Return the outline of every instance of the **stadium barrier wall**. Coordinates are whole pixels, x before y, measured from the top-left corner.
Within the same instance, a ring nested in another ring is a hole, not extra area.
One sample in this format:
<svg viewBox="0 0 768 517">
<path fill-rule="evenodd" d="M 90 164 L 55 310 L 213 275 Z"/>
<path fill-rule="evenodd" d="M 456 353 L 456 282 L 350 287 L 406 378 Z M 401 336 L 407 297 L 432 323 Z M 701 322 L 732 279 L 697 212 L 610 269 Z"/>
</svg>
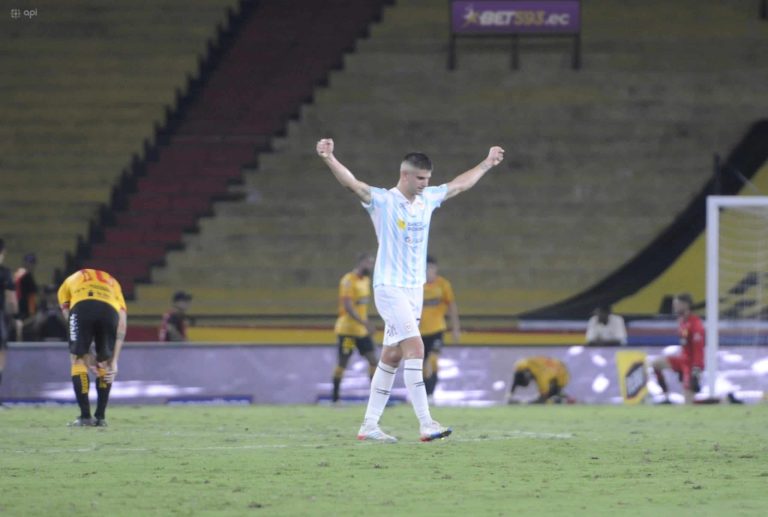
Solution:
<svg viewBox="0 0 768 517">
<path fill-rule="evenodd" d="M 120 359 L 118 379 L 112 389 L 111 403 L 150 404 L 310 404 L 327 402 L 331 389 L 331 375 L 336 359 L 336 348 L 325 346 L 130 343 L 126 345 Z M 580 403 L 611 404 L 622 402 L 615 356 L 618 351 L 635 350 L 651 356 L 672 350 L 657 347 L 588 348 L 581 346 L 548 347 L 502 346 L 451 346 L 444 348 L 440 361 L 440 382 L 434 397 L 440 405 L 486 406 L 505 403 L 515 362 L 524 357 L 544 355 L 560 359 L 568 366 L 572 378 L 565 391 Z M 0 393 L 0 400 L 7 404 L 71 404 L 74 400 L 69 374 L 69 355 L 64 343 L 11 343 Z M 716 392 L 721 395 L 735 390 L 747 401 L 761 400 L 768 385 L 768 347 L 734 346 L 719 350 L 719 369 Z M 356 356 L 351 361 L 342 386 L 343 400 L 364 402 L 368 395 L 367 363 Z M 406 392 L 399 369 L 392 397 L 393 401 L 404 401 Z M 536 390 L 532 386 L 515 393 L 523 401 L 535 398 Z M 667 379 L 673 392 L 680 392 L 679 382 L 669 373 Z M 648 385 L 652 394 L 659 390 L 653 381 Z"/>
</svg>

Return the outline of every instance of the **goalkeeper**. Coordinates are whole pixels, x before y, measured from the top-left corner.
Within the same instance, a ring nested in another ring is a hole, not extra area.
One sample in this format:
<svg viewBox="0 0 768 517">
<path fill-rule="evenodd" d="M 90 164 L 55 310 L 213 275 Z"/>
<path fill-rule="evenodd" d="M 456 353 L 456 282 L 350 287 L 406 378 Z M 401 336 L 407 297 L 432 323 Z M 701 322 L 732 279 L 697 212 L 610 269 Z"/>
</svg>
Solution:
<svg viewBox="0 0 768 517">
<path fill-rule="evenodd" d="M 536 356 L 519 360 L 515 365 L 513 381 L 509 395 L 508 401 L 511 405 L 517 402 L 512 396 L 518 386 L 527 387 L 534 380 L 540 395 L 530 403 L 573 403 L 572 399 L 565 394 L 563 390 L 569 381 L 569 371 L 563 362 L 553 358 L 542 356 Z"/>
<path fill-rule="evenodd" d="M 676 296 L 673 300 L 673 311 L 678 318 L 681 353 L 675 356 L 661 356 L 651 363 L 658 383 L 664 394 L 664 404 L 669 404 L 667 383 L 663 373 L 664 369 L 670 369 L 677 374 L 683 385 L 686 403 L 691 403 L 696 393 L 700 390 L 701 382 L 701 374 L 704 368 L 705 332 L 703 324 L 700 318 L 692 312 L 693 300 L 690 294 L 684 293 Z"/>
</svg>

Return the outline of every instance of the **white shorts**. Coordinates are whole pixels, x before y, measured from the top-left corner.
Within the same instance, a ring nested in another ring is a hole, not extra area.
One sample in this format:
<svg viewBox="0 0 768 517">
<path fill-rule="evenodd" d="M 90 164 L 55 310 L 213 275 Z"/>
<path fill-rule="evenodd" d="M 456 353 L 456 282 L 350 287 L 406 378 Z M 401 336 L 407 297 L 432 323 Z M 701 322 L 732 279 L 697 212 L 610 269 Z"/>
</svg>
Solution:
<svg viewBox="0 0 768 517">
<path fill-rule="evenodd" d="M 396 346 L 405 339 L 420 335 L 419 329 L 423 300 L 423 288 L 406 288 L 390 286 L 376 286 L 374 290 L 374 298 L 376 307 L 385 324 L 383 346 Z"/>
</svg>

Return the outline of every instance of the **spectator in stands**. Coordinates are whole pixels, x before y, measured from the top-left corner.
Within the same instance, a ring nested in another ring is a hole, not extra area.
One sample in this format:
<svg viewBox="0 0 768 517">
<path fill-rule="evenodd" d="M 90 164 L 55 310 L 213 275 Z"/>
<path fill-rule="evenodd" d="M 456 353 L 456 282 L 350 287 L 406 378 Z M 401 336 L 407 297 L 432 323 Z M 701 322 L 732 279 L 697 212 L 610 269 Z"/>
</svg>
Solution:
<svg viewBox="0 0 768 517">
<path fill-rule="evenodd" d="M 23 264 L 14 274 L 15 287 L 18 304 L 18 311 L 15 321 L 15 333 L 16 339 L 20 341 L 30 339 L 31 328 L 34 324 L 34 318 L 37 311 L 38 295 L 38 287 L 34 277 L 34 271 L 37 261 L 35 253 L 27 253 L 23 258 Z"/>
<path fill-rule="evenodd" d="M 539 397 L 530 402 L 535 404 L 573 402 L 563 391 L 569 380 L 569 371 L 563 362 L 553 358 L 542 356 L 536 356 L 523 359 L 515 363 L 513 382 L 508 397 L 508 403 L 514 404 L 519 402 L 512 397 L 517 387 L 528 387 L 531 381 L 535 382 L 539 393 Z"/>
<path fill-rule="evenodd" d="M 12 275 L 9 269 L 2 265 L 5 258 L 5 244 L 3 239 L 0 239 L 0 384 L 2 381 L 2 376 L 6 361 L 6 351 L 9 338 L 9 326 L 11 318 L 18 310 L 14 284 Z"/>
<path fill-rule="evenodd" d="M 44 341 L 50 340 L 61 341 L 66 341 L 68 336 L 67 331 L 67 323 L 62 312 L 57 299 L 57 288 L 52 285 L 46 285 L 43 289 L 43 295 L 38 306 L 37 312 L 33 318 L 33 323 L 30 328 L 30 339 Z"/>
<path fill-rule="evenodd" d="M 187 325 L 187 318 L 186 314 L 189 308 L 193 296 L 184 291 L 178 291 L 173 295 L 172 302 L 172 308 L 164 314 L 161 325 L 159 329 L 159 341 L 166 342 L 182 342 L 187 341 L 187 335 L 186 331 Z"/>
<path fill-rule="evenodd" d="M 427 396 L 431 399 L 438 381 L 438 361 L 444 341 L 443 334 L 447 330 L 446 313 L 450 319 L 453 342 L 458 345 L 460 337 L 460 326 L 458 309 L 451 284 L 447 279 L 439 275 L 437 261 L 433 256 L 427 255 L 427 263 L 426 282 L 424 286 L 424 291 L 422 315 L 420 323 L 420 330 L 424 344 L 424 377 Z"/>
<path fill-rule="evenodd" d="M 588 323 L 586 334 L 586 341 L 588 346 L 625 346 L 627 343 L 627 333 L 624 320 L 621 316 L 612 313 L 612 309 L 610 305 L 604 305 L 595 309 L 593 314 Z"/>
<path fill-rule="evenodd" d="M 683 385 L 686 404 L 692 402 L 695 394 L 700 390 L 701 382 L 701 375 L 704 368 L 705 330 L 701 319 L 692 312 L 693 300 L 691 294 L 685 293 L 676 296 L 673 300 L 673 310 L 678 319 L 680 342 L 682 348 L 679 354 L 674 356 L 660 356 L 653 361 L 652 365 L 657 381 L 665 396 L 663 403 L 669 404 L 667 383 L 663 371 L 669 368 L 677 374 Z"/>
</svg>

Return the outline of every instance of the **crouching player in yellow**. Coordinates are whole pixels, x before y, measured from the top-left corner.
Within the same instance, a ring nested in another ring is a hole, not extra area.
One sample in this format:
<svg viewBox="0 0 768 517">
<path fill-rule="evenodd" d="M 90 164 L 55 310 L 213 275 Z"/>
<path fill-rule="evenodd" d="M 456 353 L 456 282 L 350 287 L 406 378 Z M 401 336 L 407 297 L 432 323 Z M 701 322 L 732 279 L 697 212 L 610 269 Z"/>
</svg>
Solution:
<svg viewBox="0 0 768 517">
<path fill-rule="evenodd" d="M 508 399 L 508 403 L 516 403 L 512 396 L 517 386 L 527 387 L 531 381 L 535 382 L 540 396 L 530 403 L 573 403 L 572 399 L 565 394 L 563 390 L 569 381 L 569 372 L 563 362 L 553 358 L 541 356 L 536 356 L 523 359 L 515 363 L 513 382 Z"/>
<path fill-rule="evenodd" d="M 334 330 L 338 341 L 338 361 L 333 373 L 333 382 L 332 403 L 338 403 L 340 396 L 340 387 L 342 379 L 350 358 L 355 349 L 369 362 L 369 377 L 373 377 L 377 364 L 377 360 L 372 339 L 376 329 L 368 318 L 368 310 L 371 299 L 371 275 L 374 263 L 373 255 L 366 253 L 359 256 L 356 266 L 352 271 L 344 275 L 340 281 L 339 288 L 339 315 L 336 321 Z"/>
<path fill-rule="evenodd" d="M 420 324 L 420 330 L 424 344 L 424 370 L 423 374 L 427 395 L 431 399 L 438 381 L 438 363 L 444 340 L 444 333 L 447 329 L 446 314 L 448 314 L 451 322 L 453 344 L 459 344 L 460 332 L 459 313 L 451 283 L 445 278 L 439 275 L 437 261 L 433 256 L 427 255 L 427 261 L 426 282 L 424 286 L 423 306 Z"/>
<path fill-rule="evenodd" d="M 58 300 L 69 327 L 69 349 L 71 356 L 71 378 L 75 394 L 80 410 L 80 416 L 68 425 L 77 427 L 90 426 L 106 427 L 107 423 L 105 417 L 106 409 L 112 384 L 116 377 L 118 369 L 118 358 L 125 338 L 127 323 L 127 311 L 120 284 L 108 272 L 92 269 L 82 269 L 68 277 L 58 289 Z M 92 419 L 89 399 L 89 367 L 97 372 L 97 409 Z M 95 358 L 89 353 L 93 342 L 95 350 Z"/>
</svg>

